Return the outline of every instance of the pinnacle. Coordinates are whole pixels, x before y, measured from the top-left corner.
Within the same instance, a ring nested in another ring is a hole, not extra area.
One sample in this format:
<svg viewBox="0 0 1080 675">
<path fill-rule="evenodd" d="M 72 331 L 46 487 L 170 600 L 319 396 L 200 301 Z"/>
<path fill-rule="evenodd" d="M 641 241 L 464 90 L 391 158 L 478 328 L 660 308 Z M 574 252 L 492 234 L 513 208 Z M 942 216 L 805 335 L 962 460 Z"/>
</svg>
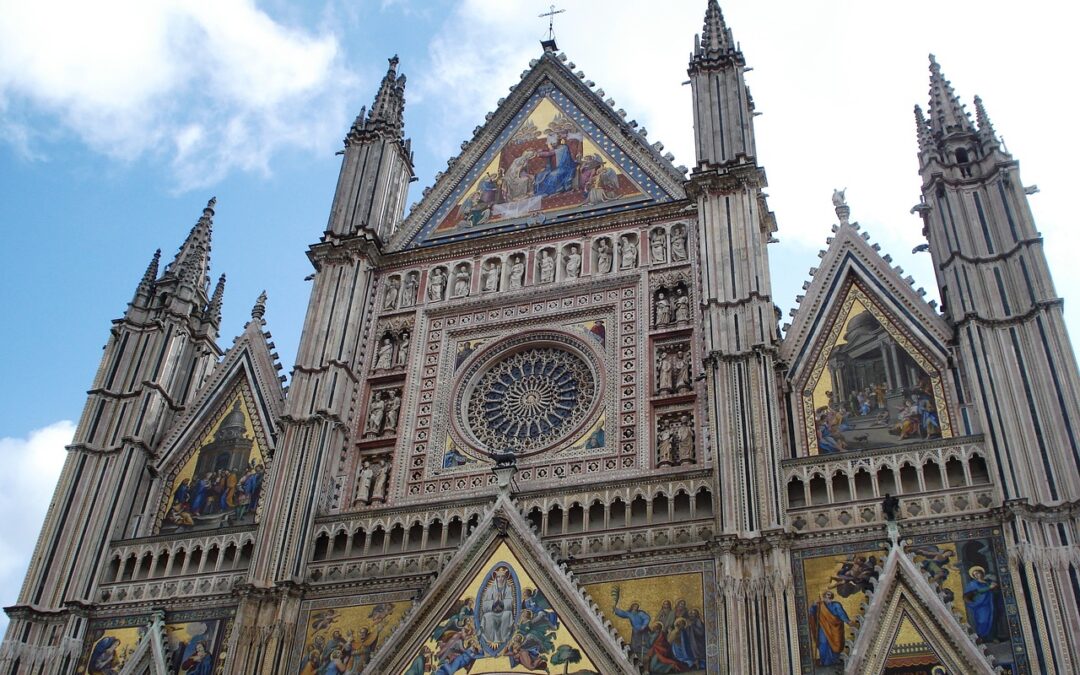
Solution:
<svg viewBox="0 0 1080 675">
<path fill-rule="evenodd" d="M 218 280 L 207 308 L 206 314 L 209 321 L 216 325 L 220 325 L 223 300 L 223 296 L 226 280 L 226 274 L 221 274 Z"/>
<path fill-rule="evenodd" d="M 730 31 L 725 22 L 718 0 L 709 0 L 707 6 L 704 22 L 699 44 L 695 46 L 695 56 L 714 55 L 732 48 L 734 42 Z"/>
<path fill-rule="evenodd" d="M 917 139 L 920 154 L 932 152 L 933 148 L 933 140 L 930 126 L 920 106 L 916 105 L 914 108 L 914 112 L 916 123 Z"/>
<path fill-rule="evenodd" d="M 266 309 L 265 304 L 267 300 L 267 294 L 265 290 L 261 292 L 251 310 L 251 316 L 253 321 L 262 322 Z"/>
<path fill-rule="evenodd" d="M 996 142 L 996 133 L 980 96 L 976 95 L 974 98 L 974 103 L 976 110 L 976 120 L 978 128 L 978 133 L 982 140 Z"/>
<path fill-rule="evenodd" d="M 143 275 L 140 285 L 140 289 L 144 288 L 149 289 L 157 279 L 161 254 L 161 250 L 159 247 L 153 255 L 152 259 Z"/>
<path fill-rule="evenodd" d="M 974 131 L 970 118 L 954 91 L 950 81 L 945 78 L 934 54 L 929 54 L 930 84 L 929 95 L 930 99 L 929 110 L 931 127 L 936 134 L 944 135 L 956 132 L 970 132 Z"/>
<path fill-rule="evenodd" d="M 190 285 L 197 291 L 205 292 L 208 285 L 209 259 L 213 220 L 216 198 L 212 197 L 203 210 L 202 214 L 185 239 L 172 263 L 166 269 L 163 278 L 171 278 Z"/>
<path fill-rule="evenodd" d="M 395 55 L 388 60 L 388 69 L 382 81 L 371 108 L 370 113 L 365 120 L 363 108 L 352 128 L 357 131 L 360 124 L 364 130 L 389 132 L 400 138 L 403 132 L 404 94 L 406 79 L 405 75 L 397 75 L 397 69 L 399 62 L 399 56 Z"/>
</svg>

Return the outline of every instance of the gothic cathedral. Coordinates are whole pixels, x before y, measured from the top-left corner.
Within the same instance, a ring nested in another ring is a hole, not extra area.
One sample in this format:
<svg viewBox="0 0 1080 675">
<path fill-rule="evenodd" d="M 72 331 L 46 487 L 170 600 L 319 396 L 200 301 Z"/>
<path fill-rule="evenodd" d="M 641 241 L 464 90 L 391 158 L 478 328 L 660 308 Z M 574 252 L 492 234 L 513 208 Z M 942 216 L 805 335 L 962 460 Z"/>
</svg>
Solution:
<svg viewBox="0 0 1080 675">
<path fill-rule="evenodd" d="M 302 337 L 287 391 L 259 298 L 242 333 L 227 350 L 218 344 L 224 278 L 212 287 L 208 267 L 214 204 L 209 203 L 170 263 L 153 260 L 111 333 L 35 551 L 0 652 L 2 673 L 351 675 L 868 673 L 942 675 L 1080 673 L 1080 378 L 1024 185 L 978 97 L 972 120 L 931 56 L 929 108 L 915 111 L 922 195 L 918 205 L 943 304 L 928 303 L 852 219 L 842 191 L 832 195 L 838 221 L 790 320 L 784 327 L 771 295 L 768 247 L 776 230 L 755 148 L 753 101 L 743 79 L 747 64 L 715 0 L 710 0 L 689 63 L 697 160 L 692 170 L 679 167 L 548 39 L 517 84 L 406 215 L 413 156 L 403 128 L 405 79 L 393 58 L 370 110 L 362 110 L 345 138 L 341 171 L 326 230 L 308 252 L 315 271 Z"/>
</svg>

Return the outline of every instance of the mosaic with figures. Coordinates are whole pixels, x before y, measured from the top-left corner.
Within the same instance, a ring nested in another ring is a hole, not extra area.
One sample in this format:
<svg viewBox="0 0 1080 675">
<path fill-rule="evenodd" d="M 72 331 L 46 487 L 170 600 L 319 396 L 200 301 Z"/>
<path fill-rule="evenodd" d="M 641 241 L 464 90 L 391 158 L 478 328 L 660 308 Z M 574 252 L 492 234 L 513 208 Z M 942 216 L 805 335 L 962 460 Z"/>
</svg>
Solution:
<svg viewBox="0 0 1080 675">
<path fill-rule="evenodd" d="M 951 436 L 953 432 L 940 368 L 917 347 L 858 284 L 851 284 L 823 347 L 819 350 L 808 380 L 803 387 L 803 414 L 810 454 L 826 454 L 898 446 Z"/>
<path fill-rule="evenodd" d="M 376 650 L 384 644 L 386 638 L 395 627 L 412 604 L 411 600 L 400 597 L 401 593 L 351 604 L 338 599 L 309 601 L 301 613 L 301 642 L 292 662 L 299 664 L 293 671 L 303 675 L 319 675 L 359 673 L 367 666 Z"/>
<path fill-rule="evenodd" d="M 433 673 L 439 675 L 500 673 L 565 673 L 573 675 L 597 675 L 596 668 L 541 589 L 536 584 L 507 545 L 503 542 L 494 552 L 454 603 L 445 612 L 427 640 L 402 675 L 422 675 Z"/>
<path fill-rule="evenodd" d="M 470 170 L 463 181 L 437 209 L 412 240 L 421 243 L 434 243 L 467 238 L 481 232 L 502 231 L 569 215 L 607 212 L 669 198 L 660 187 L 589 119 L 561 90 L 546 83 L 538 89 Z"/>
<path fill-rule="evenodd" d="M 165 617 L 165 641 L 169 656 L 167 671 L 170 675 L 219 675 L 224 672 L 225 650 L 232 625 L 233 609 L 168 612 Z M 92 621 L 84 642 L 86 649 L 75 671 L 81 675 L 118 675 L 131 658 L 149 626 L 152 617 L 138 616 Z"/>
<path fill-rule="evenodd" d="M 912 536 L 906 545 L 907 554 L 941 591 L 953 611 L 963 617 L 1005 672 L 1015 675 L 1030 673 L 1021 635 L 1014 593 L 1008 572 L 1007 560 L 1000 530 L 982 529 Z M 885 542 L 866 542 L 792 551 L 803 658 L 802 667 L 805 673 L 833 673 L 842 662 L 841 656 L 854 638 L 854 621 L 860 616 L 888 550 Z M 913 632 L 897 636 L 908 647 L 901 649 L 894 644 L 898 663 L 914 664 L 929 673 L 937 658 Z"/>
<path fill-rule="evenodd" d="M 255 523 L 258 512 L 266 470 L 266 453 L 259 420 L 253 413 L 254 403 L 246 388 L 238 385 L 225 400 L 213 422 L 198 439 L 192 451 L 176 465 L 165 490 L 160 528 L 161 533 L 207 529 Z"/>
</svg>

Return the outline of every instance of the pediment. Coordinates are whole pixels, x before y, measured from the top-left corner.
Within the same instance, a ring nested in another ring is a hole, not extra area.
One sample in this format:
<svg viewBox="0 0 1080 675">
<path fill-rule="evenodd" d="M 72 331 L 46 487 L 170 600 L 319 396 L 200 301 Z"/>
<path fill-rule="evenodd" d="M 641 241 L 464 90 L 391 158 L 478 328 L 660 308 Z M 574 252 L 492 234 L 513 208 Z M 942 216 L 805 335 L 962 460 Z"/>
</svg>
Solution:
<svg viewBox="0 0 1080 675">
<path fill-rule="evenodd" d="M 471 674 L 520 672 L 533 673 L 564 672 L 575 673 L 638 673 L 626 646 L 565 568 L 555 562 L 510 499 L 502 494 L 463 545 L 384 643 L 389 646 L 375 653 L 368 672 L 393 673 L 429 672 L 447 663 L 447 673 L 464 669 Z"/>
<path fill-rule="evenodd" d="M 156 510 L 152 519 L 152 533 L 209 529 L 257 522 L 263 483 L 268 473 L 276 442 L 278 418 L 284 407 L 284 395 L 279 383 L 269 378 L 276 373 L 275 362 L 261 330 L 262 321 L 253 319 L 211 374 L 186 412 L 178 418 L 165 436 L 152 469 L 158 477 Z"/>
<path fill-rule="evenodd" d="M 547 52 L 537 61 L 471 141 L 416 206 L 389 245 L 392 250 L 437 245 L 546 224 L 628 210 L 682 198 L 682 175 L 601 97 L 553 53 Z"/>
<path fill-rule="evenodd" d="M 855 640 L 847 656 L 844 673 L 868 673 L 888 675 L 893 672 L 913 672 L 904 668 L 923 668 L 922 672 L 989 674 L 997 672 L 984 652 L 942 599 L 939 593 L 921 573 L 899 543 L 894 543 L 857 630 Z"/>
</svg>

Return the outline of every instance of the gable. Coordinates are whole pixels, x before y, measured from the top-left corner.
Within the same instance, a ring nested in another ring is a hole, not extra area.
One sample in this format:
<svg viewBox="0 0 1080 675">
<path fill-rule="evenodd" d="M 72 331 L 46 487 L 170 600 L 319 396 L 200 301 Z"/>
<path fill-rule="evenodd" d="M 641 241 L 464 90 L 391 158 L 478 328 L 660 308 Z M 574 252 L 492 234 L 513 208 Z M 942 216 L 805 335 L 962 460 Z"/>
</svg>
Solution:
<svg viewBox="0 0 1080 675">
<path fill-rule="evenodd" d="M 392 249 L 413 248 L 465 240 L 545 224 L 622 211 L 682 198 L 682 175 L 658 152 L 662 145 L 649 146 L 635 126 L 624 121 L 599 95 L 560 61 L 565 56 L 546 53 L 523 76 L 523 81 L 476 134 L 460 157 L 452 160 L 445 176 L 440 174 L 390 244 Z"/>
<path fill-rule="evenodd" d="M 544 593 L 505 541 L 500 543 L 477 570 L 457 599 L 446 609 L 437 625 L 411 661 L 405 673 L 418 672 L 416 666 L 435 659 L 436 665 L 449 664 L 451 673 L 465 667 L 471 674 L 514 672 L 548 672 L 549 668 L 566 664 L 575 674 L 599 672 Z"/>
</svg>

